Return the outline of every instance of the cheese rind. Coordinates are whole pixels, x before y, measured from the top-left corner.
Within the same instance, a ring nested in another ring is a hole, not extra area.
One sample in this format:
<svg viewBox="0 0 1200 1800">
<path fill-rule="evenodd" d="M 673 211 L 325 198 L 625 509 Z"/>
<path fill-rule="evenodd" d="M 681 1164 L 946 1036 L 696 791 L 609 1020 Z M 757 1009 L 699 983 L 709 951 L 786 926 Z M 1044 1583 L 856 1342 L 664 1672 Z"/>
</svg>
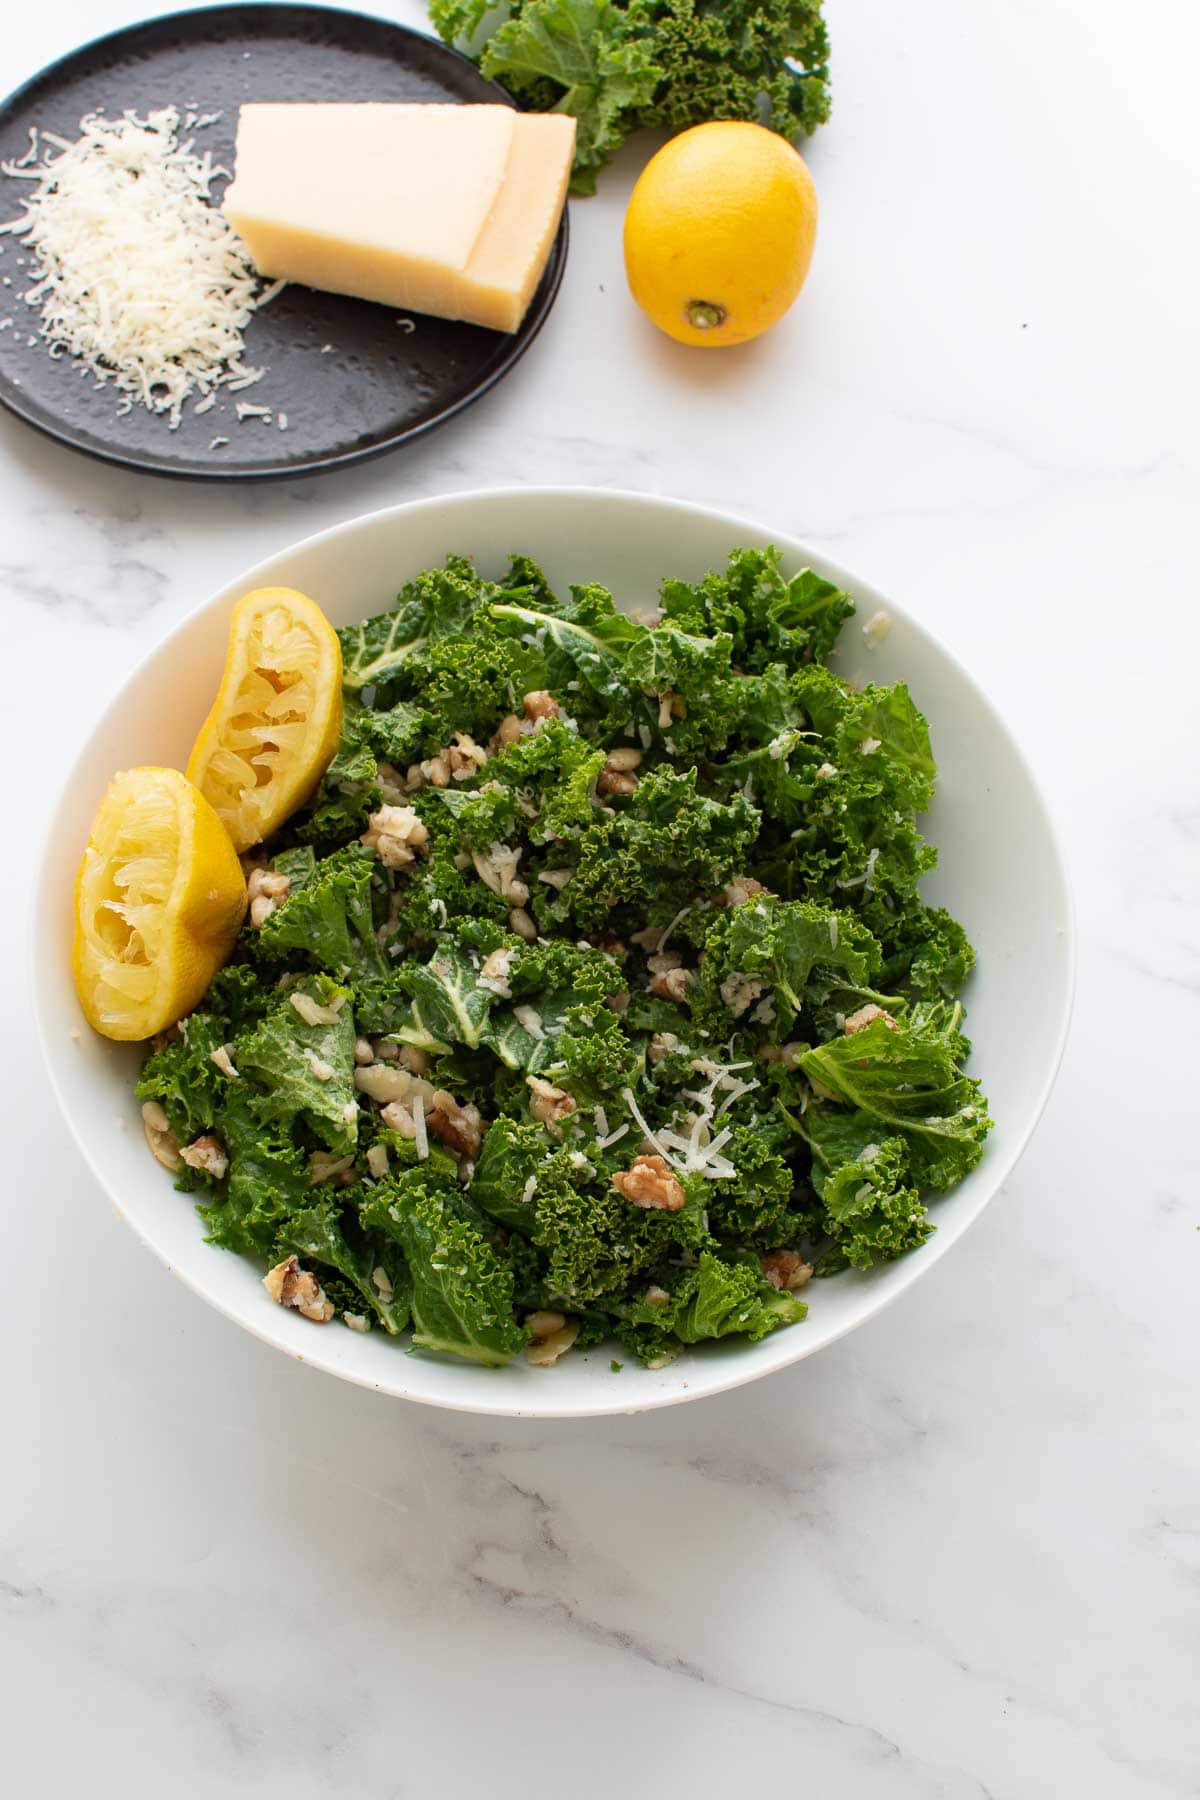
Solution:
<svg viewBox="0 0 1200 1800">
<path fill-rule="evenodd" d="M 523 115 L 501 106 L 282 103 L 246 105 L 239 116 L 236 175 L 222 208 L 248 247 L 259 273 L 412 311 L 460 319 L 508 332 L 518 329 L 545 266 L 564 203 L 573 150 L 575 121 L 559 115 Z"/>
<path fill-rule="evenodd" d="M 561 217 L 573 160 L 576 122 L 572 117 L 554 114 L 517 115 L 505 180 L 471 257 L 464 279 L 462 316 L 510 333 L 519 327 L 543 273 Z"/>
</svg>

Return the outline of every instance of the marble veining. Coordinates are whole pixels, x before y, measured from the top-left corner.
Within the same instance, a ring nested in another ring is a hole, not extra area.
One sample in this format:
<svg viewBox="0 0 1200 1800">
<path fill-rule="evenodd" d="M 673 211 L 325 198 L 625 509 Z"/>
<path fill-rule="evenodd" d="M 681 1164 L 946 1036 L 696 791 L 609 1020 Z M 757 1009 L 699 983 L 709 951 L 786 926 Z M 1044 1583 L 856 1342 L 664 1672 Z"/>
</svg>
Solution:
<svg viewBox="0 0 1200 1800">
<path fill-rule="evenodd" d="M 138 477 L 86 461 L 0 417 L 0 619 L 8 764 L 0 999 L 15 1031 L 2 1100 L 8 1175 L 0 1339 L 0 1662 L 6 1782 L 14 1792 L 283 1796 L 742 1794 L 788 1785 L 841 1800 L 1176 1800 L 1200 1793 L 1200 1500 L 1195 1072 L 1200 1056 L 1200 730 L 1196 702 L 1200 434 L 1185 377 L 1195 366 L 1194 132 L 1186 99 L 1200 28 L 1167 0 L 1142 8 L 1137 80 L 1116 0 L 1050 0 L 1033 15 L 991 0 L 886 13 L 827 0 L 835 46 L 836 120 L 811 148 L 824 216 L 805 299 L 773 336 L 730 356 L 694 356 L 656 336 L 630 306 L 619 268 L 620 217 L 645 147 L 631 147 L 573 218 L 571 263 L 555 315 L 513 376 L 465 417 L 402 454 L 325 479 L 225 491 Z M 1049 1113 L 1006 1190 L 967 1239 L 890 1312 L 816 1358 L 756 1386 L 663 1414 L 578 1424 L 480 1420 L 404 1406 L 317 1376 L 235 1331 L 146 1257 L 95 1191 L 58 1118 L 33 1047 L 20 944 L 46 805 L 114 685 L 191 606 L 290 539 L 397 500 L 497 483 L 586 482 L 676 494 L 778 524 L 896 594 L 966 662 L 1014 726 L 1059 818 L 1075 884 L 1082 966 L 1073 1038 Z M 13 84 L 80 40 L 136 16 L 135 0 L 53 0 L 6 23 L 6 69 Z"/>
</svg>

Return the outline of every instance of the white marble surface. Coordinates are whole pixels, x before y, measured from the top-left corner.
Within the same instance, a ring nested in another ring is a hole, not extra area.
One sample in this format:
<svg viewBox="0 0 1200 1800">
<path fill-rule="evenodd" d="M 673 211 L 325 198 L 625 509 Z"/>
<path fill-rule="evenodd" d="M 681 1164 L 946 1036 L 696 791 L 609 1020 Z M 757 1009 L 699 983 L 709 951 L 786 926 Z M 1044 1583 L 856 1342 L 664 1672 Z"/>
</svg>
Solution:
<svg viewBox="0 0 1200 1800">
<path fill-rule="evenodd" d="M 832 0 L 837 114 L 811 151 L 825 219 L 804 301 L 773 337 L 727 358 L 691 355 L 654 336 L 625 298 L 617 243 L 634 154 L 576 212 L 563 299 L 536 350 L 500 392 L 415 450 L 335 479 L 229 494 L 134 478 L 73 457 L 0 416 L 0 586 L 8 840 L 0 872 L 7 954 L 0 975 L 11 1044 L 2 1101 L 8 1168 L 0 1340 L 0 1662 L 6 1792 L 213 1796 L 743 1793 L 793 1787 L 842 1800 L 1174 1800 L 1200 1792 L 1196 1675 L 1200 1589 L 1195 1072 L 1200 1051 L 1196 333 L 1196 148 L 1191 89 L 1200 36 L 1174 0 L 1147 0 L 1136 18 L 1113 0 L 922 0 L 894 9 Z M 1060 814 L 1077 887 L 1082 975 L 1073 1040 L 1051 1109 L 1010 1187 L 964 1244 L 883 1318 L 813 1360 L 754 1388 L 666 1415 L 546 1427 L 429 1414 L 332 1383 L 250 1341 L 177 1287 L 113 1217 L 62 1134 L 33 1049 L 21 964 L 30 857 L 47 801 L 114 681 L 187 609 L 249 562 L 302 533 L 392 500 L 499 480 L 579 480 L 719 501 L 798 533 L 901 597 L 965 659 L 1011 718 Z M 49 0 L 6 21 L 6 81 L 136 12 L 126 0 Z"/>
</svg>

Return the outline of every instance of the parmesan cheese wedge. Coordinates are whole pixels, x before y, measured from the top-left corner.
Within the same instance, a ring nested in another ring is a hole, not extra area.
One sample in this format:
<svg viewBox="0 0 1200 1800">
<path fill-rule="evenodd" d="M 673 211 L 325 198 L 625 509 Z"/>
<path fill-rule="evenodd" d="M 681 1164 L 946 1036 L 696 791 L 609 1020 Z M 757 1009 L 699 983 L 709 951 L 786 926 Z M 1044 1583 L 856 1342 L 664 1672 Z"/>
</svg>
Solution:
<svg viewBox="0 0 1200 1800">
<path fill-rule="evenodd" d="M 573 152 L 575 121 L 562 115 L 521 115 L 506 106 L 372 103 L 254 103 L 240 108 L 235 176 L 222 207 L 263 275 L 374 301 L 402 310 L 433 314 L 511 332 L 519 327 L 545 266 L 564 203 Z"/>
</svg>

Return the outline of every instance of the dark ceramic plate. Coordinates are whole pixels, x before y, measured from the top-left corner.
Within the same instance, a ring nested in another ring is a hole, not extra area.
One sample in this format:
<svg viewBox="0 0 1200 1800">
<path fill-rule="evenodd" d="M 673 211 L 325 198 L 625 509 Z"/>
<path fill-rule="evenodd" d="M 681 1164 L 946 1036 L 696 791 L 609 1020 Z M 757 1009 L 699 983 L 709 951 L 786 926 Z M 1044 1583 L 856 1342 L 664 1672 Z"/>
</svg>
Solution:
<svg viewBox="0 0 1200 1800">
<path fill-rule="evenodd" d="M 178 430 L 140 407 L 120 418 L 112 388 L 99 389 L 70 359 L 52 360 L 37 333 L 37 313 L 24 303 L 20 239 L 0 236 L 0 318 L 14 321 L 0 329 L 0 403 L 59 442 L 111 462 L 153 473 L 205 479 L 297 477 L 378 455 L 445 421 L 485 393 L 517 363 L 545 321 L 561 281 L 568 248 L 565 214 L 543 279 L 520 331 L 512 335 L 419 315 L 408 333 L 389 309 L 299 287 L 286 288 L 245 330 L 246 359 L 269 372 L 254 388 L 222 400 L 199 418 L 186 408 Z M 141 112 L 173 102 L 181 111 L 221 112 L 220 121 L 195 133 L 197 146 L 232 168 L 238 106 L 245 100 L 383 100 L 511 103 L 509 96 L 456 52 L 410 29 L 350 12 L 310 6 L 253 4 L 204 8 L 153 20 L 99 39 L 46 69 L 0 107 L 0 160 L 15 160 L 27 150 L 31 125 L 75 139 L 82 115 L 99 109 L 114 117 L 130 106 Z M 287 430 L 236 416 L 237 399 L 259 402 L 287 415 Z M 0 177 L 0 218 L 14 217 L 21 207 L 21 183 Z"/>
</svg>

